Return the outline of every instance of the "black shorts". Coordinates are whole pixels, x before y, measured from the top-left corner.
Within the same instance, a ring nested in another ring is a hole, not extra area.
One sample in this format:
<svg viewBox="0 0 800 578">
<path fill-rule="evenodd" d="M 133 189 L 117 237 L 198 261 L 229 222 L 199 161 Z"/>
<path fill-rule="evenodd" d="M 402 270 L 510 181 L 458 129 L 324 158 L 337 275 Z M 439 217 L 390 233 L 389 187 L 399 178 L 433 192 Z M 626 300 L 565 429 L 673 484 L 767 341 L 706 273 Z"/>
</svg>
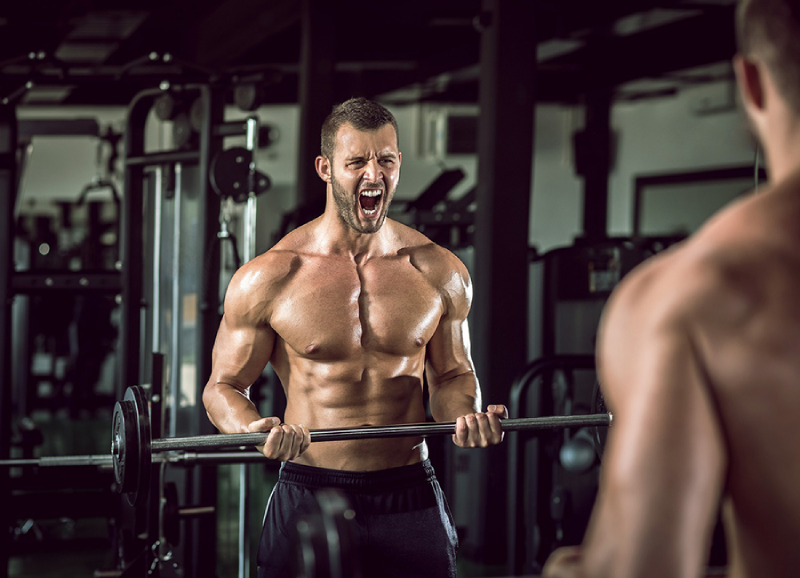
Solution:
<svg viewBox="0 0 800 578">
<path fill-rule="evenodd" d="M 360 565 L 364 578 L 451 578 L 456 576 L 456 551 L 458 543 L 452 516 L 430 462 L 426 460 L 418 464 L 370 472 L 356 472 L 324 469 L 289 463 L 282 464 L 278 480 L 267 505 L 258 554 L 258 578 L 292 578 L 292 570 L 297 550 L 292 535 L 293 525 L 301 517 L 317 510 L 316 490 L 332 488 L 338 490 L 346 497 L 355 513 L 354 524 Z"/>
</svg>

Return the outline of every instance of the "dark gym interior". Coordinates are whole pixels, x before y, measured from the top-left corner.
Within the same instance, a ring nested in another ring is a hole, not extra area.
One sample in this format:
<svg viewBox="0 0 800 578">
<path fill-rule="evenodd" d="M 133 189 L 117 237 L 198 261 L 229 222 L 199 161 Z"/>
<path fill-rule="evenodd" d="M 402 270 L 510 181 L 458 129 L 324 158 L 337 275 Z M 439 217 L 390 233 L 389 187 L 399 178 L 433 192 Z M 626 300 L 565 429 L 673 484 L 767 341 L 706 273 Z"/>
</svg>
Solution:
<svg viewBox="0 0 800 578">
<path fill-rule="evenodd" d="M 33 0 L 0 7 L 0 460 L 19 461 L 20 465 L 0 467 L 0 576 L 255 576 L 255 552 L 265 506 L 279 466 L 251 452 L 179 452 L 153 464 L 140 500 L 121 492 L 108 454 L 116 404 L 134 384 L 146 391 L 153 438 L 214 435 L 201 401 L 227 284 L 237 267 L 270 248 L 281 236 L 323 212 L 324 186 L 314 170 L 321 124 L 334 104 L 357 95 L 378 101 L 397 116 L 403 175 L 389 217 L 414 227 L 462 258 L 475 282 L 469 330 L 484 400 L 504 400 L 513 417 L 592 414 L 598 409 L 593 351 L 598 320 L 611 290 L 635 266 L 694 232 L 715 210 L 765 179 L 737 101 L 731 62 L 734 51 L 734 0 L 415 0 L 394 4 L 308 0 L 120 0 Z M 603 426 L 539 434 L 509 433 L 504 443 L 479 452 L 455 448 L 446 436 L 428 438 L 431 454 L 459 530 L 459 576 L 535 576 L 556 546 L 580 543 L 597 491 Z M 283 391 L 269 367 L 250 391 L 263 415 L 282 415 Z M 22 466 L 24 460 L 73 455 L 86 457 L 83 464 Z M 725 566 L 725 543 L 717 537 L 708 566 Z"/>
</svg>

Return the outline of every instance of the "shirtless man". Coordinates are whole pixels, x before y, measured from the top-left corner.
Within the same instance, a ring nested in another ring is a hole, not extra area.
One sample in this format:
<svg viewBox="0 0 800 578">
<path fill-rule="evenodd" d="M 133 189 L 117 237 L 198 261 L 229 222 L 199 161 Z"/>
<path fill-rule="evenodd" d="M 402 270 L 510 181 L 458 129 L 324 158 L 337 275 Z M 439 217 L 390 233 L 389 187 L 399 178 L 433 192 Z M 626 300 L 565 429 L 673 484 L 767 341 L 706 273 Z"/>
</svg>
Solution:
<svg viewBox="0 0 800 578">
<path fill-rule="evenodd" d="M 620 284 L 605 312 L 598 348 L 599 374 L 614 418 L 603 463 L 598 500 L 582 548 L 558 549 L 545 566 L 545 577 L 698 577 L 704 572 L 717 513 L 722 504 L 729 560 L 728 575 L 733 578 L 796 577 L 800 571 L 800 288 L 800 22 L 800 4 L 795 0 L 745 0 L 739 7 L 739 50 L 734 65 L 744 108 L 765 152 L 771 182 L 764 190 L 726 208 L 679 248 L 650 260 Z"/>
<path fill-rule="evenodd" d="M 260 577 L 288 577 L 295 550 L 286 536 L 296 517 L 313 509 L 313 490 L 329 486 L 346 491 L 364 537 L 362 563 L 366 577 L 455 577 L 456 533 L 448 507 L 427 457 L 426 443 L 421 437 L 374 439 L 309 444 L 309 429 L 424 422 L 423 372 L 427 378 L 431 414 L 436 421 L 457 421 L 454 443 L 461 447 L 485 447 L 503 440 L 500 419 L 508 416 L 504 405 L 491 405 L 482 413 L 480 392 L 470 354 L 467 321 L 471 300 L 471 282 L 465 266 L 451 253 L 410 228 L 385 217 L 397 186 L 401 162 L 395 118 L 384 107 L 364 99 L 352 99 L 336 107 L 323 125 L 321 155 L 316 160 L 317 173 L 328 186 L 325 214 L 287 235 L 275 247 L 243 266 L 230 282 L 214 350 L 212 374 L 202 396 L 210 419 L 222 433 L 270 431 L 265 444 L 258 449 L 267 457 L 284 461 L 266 512 L 258 558 Z M 285 389 L 287 404 L 284 418 L 259 416 L 246 391 L 270 362 Z"/>
</svg>

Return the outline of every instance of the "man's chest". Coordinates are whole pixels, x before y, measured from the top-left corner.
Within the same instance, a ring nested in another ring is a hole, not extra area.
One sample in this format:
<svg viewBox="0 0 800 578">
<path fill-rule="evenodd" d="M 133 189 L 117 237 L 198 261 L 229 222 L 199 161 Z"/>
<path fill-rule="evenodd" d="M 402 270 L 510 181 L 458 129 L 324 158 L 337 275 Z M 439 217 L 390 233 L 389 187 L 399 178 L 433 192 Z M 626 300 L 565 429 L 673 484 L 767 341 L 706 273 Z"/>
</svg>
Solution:
<svg viewBox="0 0 800 578">
<path fill-rule="evenodd" d="M 354 265 L 328 264 L 301 269 L 275 301 L 271 318 L 271 326 L 287 345 L 303 356 L 309 355 L 318 359 L 338 359 L 349 358 L 360 351 L 403 356 L 416 354 L 428 342 L 435 331 L 444 310 L 440 293 L 421 273 L 407 262 L 393 262 L 358 267 Z"/>
</svg>

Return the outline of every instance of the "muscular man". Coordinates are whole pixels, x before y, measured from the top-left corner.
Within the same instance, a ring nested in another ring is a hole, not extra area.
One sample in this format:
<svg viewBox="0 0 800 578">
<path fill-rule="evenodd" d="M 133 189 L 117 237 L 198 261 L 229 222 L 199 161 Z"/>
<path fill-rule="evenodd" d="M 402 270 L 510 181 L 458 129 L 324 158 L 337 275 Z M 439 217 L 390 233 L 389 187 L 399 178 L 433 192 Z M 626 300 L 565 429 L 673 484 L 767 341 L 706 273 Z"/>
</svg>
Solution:
<svg viewBox="0 0 800 578">
<path fill-rule="evenodd" d="M 771 182 L 764 190 L 724 209 L 683 245 L 644 264 L 619 286 L 605 313 L 597 349 L 600 378 L 614 418 L 603 465 L 598 500 L 582 548 L 554 552 L 544 571 L 547 577 L 696 577 L 702 575 L 717 514 L 722 505 L 731 578 L 796 577 L 800 571 L 800 368 L 800 68 L 800 4 L 795 0 L 746 0 L 739 6 L 739 53 L 733 61 L 744 108 L 765 152 Z"/>
<path fill-rule="evenodd" d="M 328 186 L 325 214 L 287 235 L 275 247 L 243 266 L 231 281 L 214 350 L 212 374 L 202 397 L 210 419 L 224 433 L 270 431 L 265 444 L 259 448 L 266 457 L 285 461 L 267 508 L 258 559 L 260 577 L 288 577 L 294 550 L 287 536 L 296 517 L 313 509 L 313 491 L 327 486 L 345 491 L 355 509 L 362 541 L 364 575 L 388 577 L 455 576 L 456 533 L 448 508 L 427 456 L 425 441 L 420 437 L 357 440 L 310 444 L 309 429 L 424 422 L 423 373 L 427 379 L 431 414 L 436 421 L 457 421 L 454 443 L 462 447 L 484 447 L 502 441 L 500 419 L 507 416 L 504 405 L 490 406 L 482 413 L 480 392 L 470 354 L 467 321 L 471 300 L 471 282 L 465 266 L 451 253 L 410 228 L 385 217 L 398 183 L 401 159 L 395 118 L 384 107 L 364 99 L 352 99 L 336 107 L 322 126 L 321 155 L 316 160 L 317 173 Z M 284 418 L 259 416 L 246 391 L 270 362 L 285 389 L 287 404 Z"/>
</svg>

